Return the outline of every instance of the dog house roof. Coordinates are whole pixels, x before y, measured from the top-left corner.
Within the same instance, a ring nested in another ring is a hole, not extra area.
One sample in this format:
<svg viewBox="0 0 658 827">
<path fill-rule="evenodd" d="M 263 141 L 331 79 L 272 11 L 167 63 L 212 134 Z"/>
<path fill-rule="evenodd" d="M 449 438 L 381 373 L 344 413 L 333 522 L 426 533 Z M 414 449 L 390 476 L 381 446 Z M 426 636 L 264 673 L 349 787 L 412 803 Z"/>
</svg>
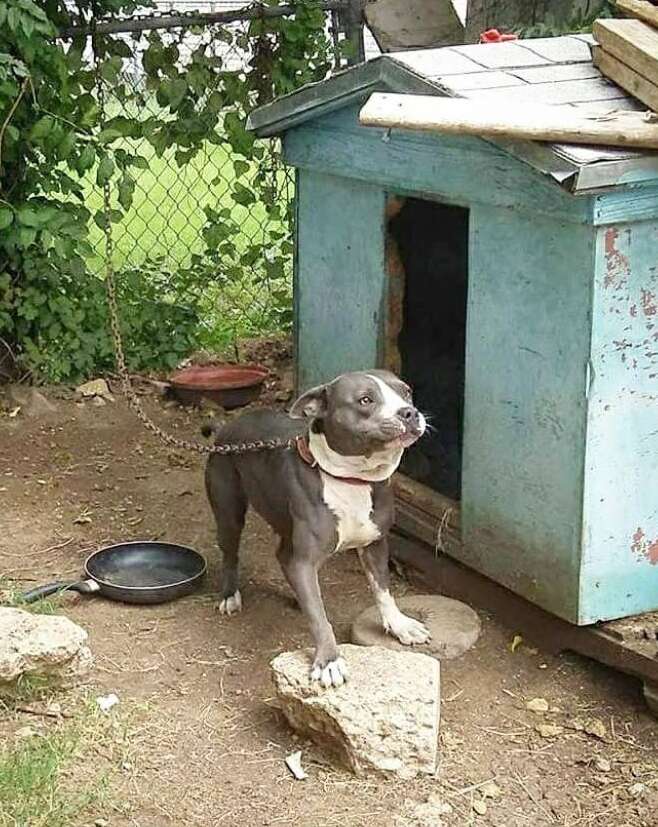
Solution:
<svg viewBox="0 0 658 827">
<path fill-rule="evenodd" d="M 517 102 L 524 100 L 585 111 L 592 114 L 624 109 L 644 109 L 643 105 L 604 77 L 592 63 L 590 46 L 593 41 L 590 35 L 577 35 L 530 39 L 510 42 L 404 51 L 378 56 L 367 62 L 340 72 L 325 80 L 302 88 L 254 111 L 249 118 L 249 127 L 261 136 L 276 135 L 307 120 L 365 99 L 371 92 L 384 90 L 402 93 L 447 96 L 499 101 L 503 111 L 507 100 Z M 658 178 L 658 152 L 523 141 L 491 140 L 495 144 L 574 192 Z"/>
</svg>

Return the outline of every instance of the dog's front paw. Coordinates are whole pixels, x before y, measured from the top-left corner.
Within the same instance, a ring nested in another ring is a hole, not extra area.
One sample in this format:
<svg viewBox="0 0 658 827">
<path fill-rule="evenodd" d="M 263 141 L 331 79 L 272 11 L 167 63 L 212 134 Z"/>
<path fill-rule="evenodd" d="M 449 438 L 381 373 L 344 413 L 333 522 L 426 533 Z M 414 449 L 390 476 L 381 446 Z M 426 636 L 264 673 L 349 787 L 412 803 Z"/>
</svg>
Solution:
<svg viewBox="0 0 658 827">
<path fill-rule="evenodd" d="M 242 602 L 240 590 L 236 590 L 235 593 L 221 600 L 219 606 L 219 610 L 222 615 L 231 615 L 242 611 Z"/>
<path fill-rule="evenodd" d="M 395 637 L 404 645 L 415 645 L 427 643 L 431 637 L 430 633 L 422 623 L 400 612 L 398 616 L 391 622 L 388 623 L 386 630 Z"/>
<path fill-rule="evenodd" d="M 324 664 L 315 661 L 311 673 L 311 679 L 314 681 L 319 681 L 324 688 L 337 687 L 342 685 L 348 680 L 348 669 L 344 659 L 339 657 Z"/>
</svg>

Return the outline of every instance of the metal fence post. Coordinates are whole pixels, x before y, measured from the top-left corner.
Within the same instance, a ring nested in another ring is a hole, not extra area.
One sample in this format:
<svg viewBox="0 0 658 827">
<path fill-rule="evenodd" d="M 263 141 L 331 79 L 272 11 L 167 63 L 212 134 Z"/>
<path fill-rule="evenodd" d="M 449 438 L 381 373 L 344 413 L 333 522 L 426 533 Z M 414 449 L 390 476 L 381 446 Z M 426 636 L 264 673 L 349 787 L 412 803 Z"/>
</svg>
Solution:
<svg viewBox="0 0 658 827">
<path fill-rule="evenodd" d="M 345 7 L 339 10 L 339 17 L 341 21 L 341 27 L 345 33 L 346 40 L 351 46 L 350 53 L 347 58 L 348 65 L 354 65 L 365 61 L 364 24 L 365 17 L 364 11 L 367 0 L 346 0 Z"/>
</svg>

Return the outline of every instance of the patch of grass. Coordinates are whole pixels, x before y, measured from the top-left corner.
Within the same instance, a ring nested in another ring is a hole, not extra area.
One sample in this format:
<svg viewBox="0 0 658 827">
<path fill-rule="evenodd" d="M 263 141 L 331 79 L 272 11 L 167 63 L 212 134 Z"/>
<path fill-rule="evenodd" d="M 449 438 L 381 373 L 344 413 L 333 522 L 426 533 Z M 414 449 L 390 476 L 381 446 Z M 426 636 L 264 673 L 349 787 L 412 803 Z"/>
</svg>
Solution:
<svg viewBox="0 0 658 827">
<path fill-rule="evenodd" d="M 147 159 L 148 168 L 131 170 L 136 182 L 132 205 L 121 220 L 113 225 L 113 264 L 116 272 L 129 268 L 142 269 L 146 279 L 149 266 L 168 276 L 177 304 L 186 304 L 189 289 L 189 304 L 197 307 L 201 315 L 200 346 L 219 351 L 236 339 L 262 334 L 279 328 L 278 319 L 270 312 L 274 302 L 268 281 L 264 274 L 245 268 L 244 278 L 221 283 L 182 285 L 190 279 L 180 271 L 190 266 L 192 255 L 204 255 L 207 246 L 202 234 L 206 219 L 203 207 L 208 206 L 215 210 L 230 208 L 232 217 L 240 226 L 240 233 L 232 239 L 239 253 L 245 252 L 250 245 L 265 246 L 269 244 L 266 228 L 285 232 L 284 223 L 270 220 L 262 203 L 243 206 L 234 202 L 231 192 L 236 179 L 233 158 L 228 147 L 207 143 L 193 159 L 181 167 L 176 163 L 172 149 L 160 157 L 146 140 L 125 142 L 125 148 Z M 105 237 L 93 220 L 90 226 L 90 242 L 94 252 L 87 260 L 90 270 L 102 279 L 104 275 Z M 92 170 L 85 181 L 85 204 L 94 214 L 103 207 L 102 193 L 95 183 L 96 170 Z M 286 269 L 285 284 L 277 283 L 273 289 L 291 294 L 292 262 Z M 284 188 L 284 176 L 281 172 L 280 186 Z M 253 164 L 248 177 L 257 170 Z"/>
<path fill-rule="evenodd" d="M 205 245 L 201 232 L 206 220 L 203 207 L 207 205 L 217 210 L 228 206 L 241 225 L 241 234 L 236 241 L 239 248 L 263 238 L 263 227 L 268 221 L 263 204 L 255 204 L 247 208 L 235 204 L 231 196 L 235 175 L 231 154 L 226 147 L 208 144 L 189 162 L 179 168 L 171 150 L 160 157 L 146 140 L 130 142 L 129 150 L 147 159 L 148 169 L 132 169 L 136 184 L 132 206 L 121 221 L 113 225 L 114 254 L 113 261 L 116 270 L 128 265 L 137 265 L 147 259 L 161 259 L 166 268 L 173 271 L 182 266 L 187 266 L 193 253 L 203 253 Z M 87 261 L 93 272 L 102 273 L 104 265 L 104 235 L 94 222 L 89 239 L 96 254 Z M 102 193 L 95 183 L 95 169 L 87 178 L 85 204 L 93 213 L 103 207 Z"/>
<path fill-rule="evenodd" d="M 48 676 L 23 674 L 13 683 L 9 685 L 3 685 L 3 692 L 0 696 L 0 708 L 10 713 L 19 705 L 43 700 L 52 695 L 56 687 L 52 678 Z"/>
<path fill-rule="evenodd" d="M 112 770 L 124 759 L 127 734 L 125 724 L 114 715 L 105 717 L 88 699 L 81 703 L 73 718 L 58 723 L 45 732 L 3 743 L 0 747 L 0 827 L 74 827 L 93 823 L 94 818 L 111 806 L 110 785 Z M 108 761 L 98 761 L 99 752 L 107 757 Z"/>
<path fill-rule="evenodd" d="M 62 600 L 61 594 L 57 594 L 32 603 L 25 603 L 22 598 L 24 590 L 17 588 L 13 582 L 0 575 L 0 606 L 14 608 L 19 608 L 37 614 L 52 615 L 60 613 Z"/>
</svg>

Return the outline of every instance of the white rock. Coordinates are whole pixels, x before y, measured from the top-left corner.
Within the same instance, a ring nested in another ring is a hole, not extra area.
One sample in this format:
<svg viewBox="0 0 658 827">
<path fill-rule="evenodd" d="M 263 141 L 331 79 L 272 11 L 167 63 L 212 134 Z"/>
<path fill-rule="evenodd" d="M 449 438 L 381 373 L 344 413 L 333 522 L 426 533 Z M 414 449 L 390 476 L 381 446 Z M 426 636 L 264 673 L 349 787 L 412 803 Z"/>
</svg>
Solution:
<svg viewBox="0 0 658 827">
<path fill-rule="evenodd" d="M 526 708 L 530 711 L 537 713 L 545 713 L 549 711 L 549 705 L 546 699 L 537 697 L 530 700 L 526 703 Z"/>
<path fill-rule="evenodd" d="M 0 607 L 0 689 L 9 688 L 21 675 L 47 676 L 57 678 L 60 682 L 69 683 L 89 672 L 92 662 L 92 655 L 87 645 L 88 633 L 64 616 L 32 614 L 19 609 Z"/>
<path fill-rule="evenodd" d="M 76 391 L 86 398 L 100 397 L 109 401 L 114 401 L 114 398 L 111 393 L 107 382 L 103 379 L 95 379 L 87 382 L 77 387 Z"/>
<path fill-rule="evenodd" d="M 305 780 L 308 776 L 306 772 L 302 769 L 301 760 L 302 753 L 301 750 L 286 756 L 285 761 L 286 765 L 296 780 Z"/>
<path fill-rule="evenodd" d="M 291 726 L 326 749 L 358 775 L 373 771 L 411 778 L 419 774 L 433 774 L 436 770 L 439 715 L 440 664 L 436 659 L 422 654 L 392 651 L 384 648 L 346 645 L 338 647 L 349 668 L 350 680 L 339 688 L 323 689 L 310 680 L 310 652 L 287 652 L 276 657 L 271 664 L 276 692 L 276 702 Z"/>
<path fill-rule="evenodd" d="M 118 697 L 115 693 L 111 693 L 106 696 L 100 696 L 96 698 L 97 705 L 102 712 L 107 713 L 116 705 L 120 702 Z"/>
</svg>

